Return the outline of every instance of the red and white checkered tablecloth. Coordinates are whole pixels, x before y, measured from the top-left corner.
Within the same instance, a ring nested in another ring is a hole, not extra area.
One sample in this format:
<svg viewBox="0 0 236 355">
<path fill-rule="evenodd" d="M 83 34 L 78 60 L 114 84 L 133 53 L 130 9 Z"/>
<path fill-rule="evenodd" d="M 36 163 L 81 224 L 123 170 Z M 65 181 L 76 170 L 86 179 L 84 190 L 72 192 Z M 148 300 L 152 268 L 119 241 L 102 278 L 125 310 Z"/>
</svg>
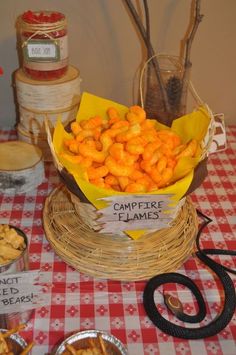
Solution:
<svg viewBox="0 0 236 355">
<path fill-rule="evenodd" d="M 24 332 L 20 332 L 26 340 L 34 340 L 35 345 L 31 354 L 36 355 L 50 354 L 55 346 L 67 335 L 79 330 L 92 329 L 97 329 L 109 332 L 121 340 L 127 347 L 129 355 L 152 355 L 157 354 L 200 355 L 232 355 L 236 354 L 236 314 L 228 325 L 219 335 L 201 340 L 183 340 L 165 334 L 153 325 L 146 315 L 142 303 L 142 298 L 145 282 L 124 282 L 96 279 L 76 271 L 65 263 L 56 255 L 46 239 L 42 225 L 42 212 L 45 200 L 49 193 L 60 183 L 57 173 L 52 163 L 45 163 L 46 180 L 35 190 L 22 195 L 13 196 L 7 195 L 0 195 L 0 223 L 15 225 L 24 230 L 29 239 L 30 269 L 40 269 L 46 275 L 48 282 L 52 283 L 51 294 L 51 304 L 36 309 Z M 195 191 L 191 196 L 195 206 L 214 220 L 204 231 L 202 247 L 209 248 L 236 249 L 236 126 L 229 126 L 227 130 L 227 150 L 210 155 L 208 167 L 209 174 L 202 186 Z M 197 258 L 190 257 L 178 271 L 192 278 L 200 287 L 207 300 L 207 316 L 202 324 L 206 324 L 217 315 L 220 309 L 220 299 L 221 285 Z M 195 302 L 189 291 L 179 287 L 173 287 L 172 291 L 177 293 L 184 305 L 184 310 L 192 315 L 195 311 Z M 15 130 L 0 130 L 0 141 L 16 139 Z M 235 268 L 236 260 L 228 257 L 217 257 L 226 265 L 231 268 Z M 164 316 L 171 318 L 164 307 L 161 295 L 159 308 Z M 236 276 L 231 276 L 236 286 Z"/>
</svg>

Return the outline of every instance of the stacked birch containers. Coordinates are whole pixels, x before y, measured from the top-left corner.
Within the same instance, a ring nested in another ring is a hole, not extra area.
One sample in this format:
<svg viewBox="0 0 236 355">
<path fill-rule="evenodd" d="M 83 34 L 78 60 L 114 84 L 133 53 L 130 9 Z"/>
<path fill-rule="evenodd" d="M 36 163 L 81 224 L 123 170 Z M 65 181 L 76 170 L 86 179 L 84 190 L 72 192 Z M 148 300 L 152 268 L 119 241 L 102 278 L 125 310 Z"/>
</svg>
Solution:
<svg viewBox="0 0 236 355">
<path fill-rule="evenodd" d="M 46 118 L 53 130 L 59 116 L 64 125 L 75 119 L 80 100 L 80 85 L 81 81 L 79 71 L 76 67 L 69 64 L 68 47 L 67 23 L 65 15 L 58 12 L 46 11 L 35 12 L 27 11 L 17 19 L 17 26 L 19 42 L 19 54 L 21 66 L 15 73 L 15 83 L 16 95 L 19 117 L 17 128 L 18 139 L 28 143 L 37 145 L 42 151 L 44 160 L 48 161 L 52 160 L 50 149 L 47 140 L 47 136 L 44 123 Z"/>
</svg>

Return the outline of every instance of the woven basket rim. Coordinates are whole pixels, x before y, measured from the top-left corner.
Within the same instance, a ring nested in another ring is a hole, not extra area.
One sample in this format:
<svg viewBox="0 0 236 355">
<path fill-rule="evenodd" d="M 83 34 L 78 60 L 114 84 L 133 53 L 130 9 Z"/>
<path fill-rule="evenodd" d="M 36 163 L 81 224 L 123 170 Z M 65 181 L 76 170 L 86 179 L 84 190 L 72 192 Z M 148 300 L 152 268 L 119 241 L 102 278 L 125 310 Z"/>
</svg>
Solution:
<svg viewBox="0 0 236 355">
<path fill-rule="evenodd" d="M 127 236 L 113 236 L 97 233 L 83 223 L 80 217 L 77 213 L 70 199 L 68 190 L 62 185 L 53 190 L 46 200 L 43 211 L 43 223 L 46 237 L 57 255 L 64 261 L 78 271 L 96 278 L 109 279 L 124 281 L 135 281 L 146 280 L 159 273 L 172 272 L 179 268 L 188 257 L 192 254 L 195 244 L 195 238 L 198 227 L 196 211 L 189 198 L 187 198 L 185 203 L 177 217 L 169 228 L 150 233 L 136 240 L 133 240 Z"/>
</svg>

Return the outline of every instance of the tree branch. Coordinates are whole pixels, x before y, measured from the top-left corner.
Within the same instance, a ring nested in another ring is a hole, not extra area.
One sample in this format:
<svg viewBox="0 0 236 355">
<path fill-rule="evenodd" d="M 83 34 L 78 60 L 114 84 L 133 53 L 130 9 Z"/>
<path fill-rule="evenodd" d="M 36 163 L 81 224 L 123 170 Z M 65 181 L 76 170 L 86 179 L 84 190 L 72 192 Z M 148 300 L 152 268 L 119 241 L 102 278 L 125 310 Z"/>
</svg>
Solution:
<svg viewBox="0 0 236 355">
<path fill-rule="evenodd" d="M 202 21 L 203 15 L 200 14 L 200 10 L 201 0 L 195 0 L 195 13 L 194 20 L 191 32 L 190 32 L 189 36 L 186 41 L 186 47 L 184 65 L 184 70 L 185 68 L 184 75 L 187 69 L 188 70 L 192 65 L 190 58 L 191 47 L 198 27 L 201 21 Z M 184 77 L 185 79 L 185 74 Z"/>
<path fill-rule="evenodd" d="M 150 36 L 150 32 L 147 33 L 139 16 L 134 6 L 133 5 L 131 0 L 124 0 L 124 1 L 128 8 L 142 37 L 148 52 L 148 56 L 152 57 L 156 54 L 155 53 L 151 44 L 149 36 Z M 155 57 L 152 60 L 154 67 L 157 79 L 161 90 L 161 94 L 163 99 L 163 104 L 165 109 L 168 110 L 168 102 L 166 94 L 165 89 L 161 76 L 159 65 Z M 145 19 L 149 21 L 149 17 L 148 6 L 146 1 L 144 1 L 144 5 L 146 17 L 147 18 Z M 149 22 L 148 21 L 147 26 L 149 26 Z M 150 31 L 149 28 L 148 31 Z"/>
</svg>

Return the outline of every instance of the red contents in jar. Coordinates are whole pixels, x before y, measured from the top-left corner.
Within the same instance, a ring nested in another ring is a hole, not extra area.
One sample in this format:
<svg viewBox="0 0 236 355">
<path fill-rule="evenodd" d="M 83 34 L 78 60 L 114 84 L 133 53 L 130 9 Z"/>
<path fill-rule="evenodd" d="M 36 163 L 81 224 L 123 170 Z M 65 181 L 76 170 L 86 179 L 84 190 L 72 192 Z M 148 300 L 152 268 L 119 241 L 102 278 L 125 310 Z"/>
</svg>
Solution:
<svg viewBox="0 0 236 355">
<path fill-rule="evenodd" d="M 64 15 L 58 12 L 44 13 L 45 12 L 36 13 L 29 10 L 22 15 L 22 18 L 25 22 L 30 23 L 36 23 L 34 24 L 43 23 L 51 23 L 59 21 L 63 19 L 64 19 Z"/>
<path fill-rule="evenodd" d="M 33 79 L 43 81 L 51 80 L 55 80 L 61 78 L 67 71 L 67 66 L 65 67 L 60 69 L 47 71 L 43 71 L 31 69 L 24 67 L 24 71 Z"/>
<path fill-rule="evenodd" d="M 32 30 L 23 30 L 22 35 L 24 41 L 36 40 L 40 40 L 47 41 L 50 39 L 58 39 L 65 40 L 67 32 L 66 24 L 58 27 L 58 23 L 65 20 L 65 16 L 61 13 L 57 12 L 33 12 L 28 9 L 20 18 L 27 24 L 32 25 Z M 39 80 L 53 80 L 61 78 L 66 72 L 68 68 L 67 56 L 64 58 L 59 58 L 57 64 L 55 60 L 48 60 L 48 66 L 46 61 L 42 61 L 43 64 L 41 64 L 40 59 L 35 61 L 29 59 L 23 63 L 24 70 L 32 79 Z M 44 31 L 45 24 L 48 24 L 50 30 Z M 33 30 L 33 25 L 37 25 L 37 30 Z M 40 33 L 37 33 L 38 27 L 40 30 Z M 42 23 L 42 29 L 39 28 Z"/>
</svg>

